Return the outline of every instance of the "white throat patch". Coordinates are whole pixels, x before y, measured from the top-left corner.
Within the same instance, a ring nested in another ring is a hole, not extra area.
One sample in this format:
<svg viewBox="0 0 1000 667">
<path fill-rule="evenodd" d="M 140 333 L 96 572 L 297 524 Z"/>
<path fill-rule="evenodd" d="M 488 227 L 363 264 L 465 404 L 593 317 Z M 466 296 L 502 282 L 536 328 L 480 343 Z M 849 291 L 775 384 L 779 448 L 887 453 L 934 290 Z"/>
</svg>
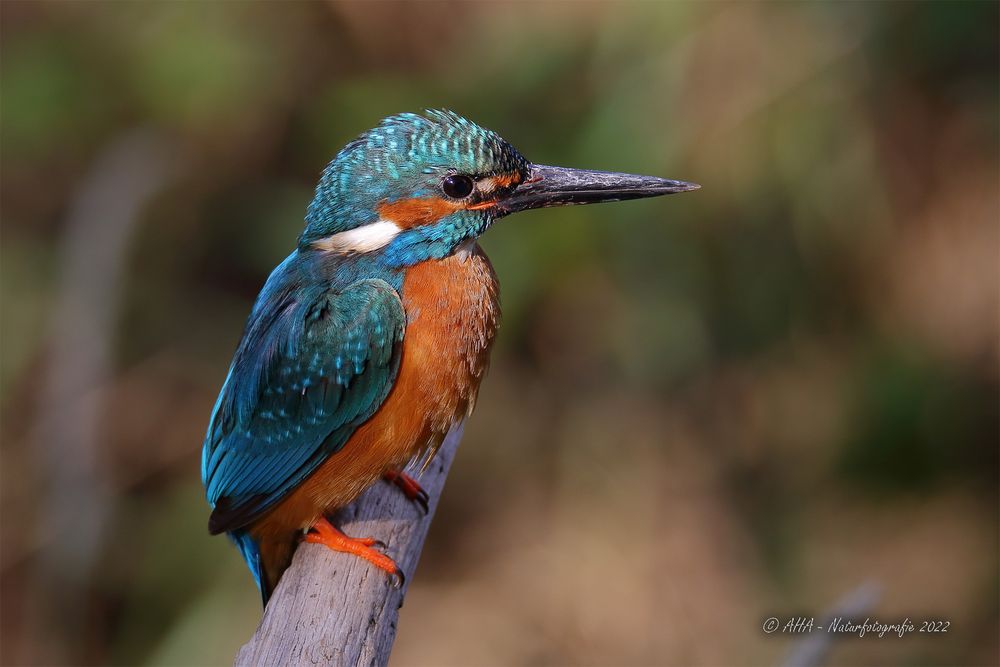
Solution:
<svg viewBox="0 0 1000 667">
<path fill-rule="evenodd" d="M 466 262 L 474 253 L 476 249 L 477 240 L 473 238 L 470 238 L 460 244 L 454 253 L 462 263 Z"/>
<path fill-rule="evenodd" d="M 402 230 L 396 223 L 390 220 L 381 219 L 375 222 L 352 229 L 337 233 L 314 242 L 314 247 L 323 250 L 342 253 L 365 253 L 380 249 L 389 244 Z"/>
</svg>

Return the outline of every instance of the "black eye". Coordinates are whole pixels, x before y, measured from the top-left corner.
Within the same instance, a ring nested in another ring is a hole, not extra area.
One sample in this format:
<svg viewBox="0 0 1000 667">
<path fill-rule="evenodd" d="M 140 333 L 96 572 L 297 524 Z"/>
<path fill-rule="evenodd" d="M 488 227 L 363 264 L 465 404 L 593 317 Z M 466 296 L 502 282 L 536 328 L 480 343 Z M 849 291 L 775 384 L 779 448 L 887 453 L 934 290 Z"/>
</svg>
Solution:
<svg viewBox="0 0 1000 667">
<path fill-rule="evenodd" d="M 470 177 L 465 175 L 456 174 L 445 177 L 442 181 L 442 190 L 448 196 L 455 199 L 462 199 L 469 196 L 472 192 L 474 187 L 473 181 Z"/>
</svg>

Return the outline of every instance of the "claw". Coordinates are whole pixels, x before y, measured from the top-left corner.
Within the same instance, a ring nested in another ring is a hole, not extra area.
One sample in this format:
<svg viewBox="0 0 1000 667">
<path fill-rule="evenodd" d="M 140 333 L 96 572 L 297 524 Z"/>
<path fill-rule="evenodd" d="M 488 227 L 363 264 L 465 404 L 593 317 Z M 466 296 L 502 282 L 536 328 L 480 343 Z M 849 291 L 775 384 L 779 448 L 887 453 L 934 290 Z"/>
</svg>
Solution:
<svg viewBox="0 0 1000 667">
<path fill-rule="evenodd" d="M 360 557 L 380 569 L 390 574 L 394 583 L 398 577 L 405 583 L 405 578 L 402 572 L 393 560 L 388 556 L 372 548 L 374 545 L 386 549 L 386 543 L 371 537 L 357 539 L 348 537 L 324 518 L 317 522 L 303 538 L 304 542 L 322 544 L 334 551 L 350 553 Z"/>
<path fill-rule="evenodd" d="M 390 470 L 385 472 L 383 476 L 386 480 L 394 484 L 401 489 L 406 497 L 410 500 L 417 503 L 423 510 L 424 514 L 429 514 L 429 504 L 430 496 L 412 477 L 401 471 Z"/>
</svg>

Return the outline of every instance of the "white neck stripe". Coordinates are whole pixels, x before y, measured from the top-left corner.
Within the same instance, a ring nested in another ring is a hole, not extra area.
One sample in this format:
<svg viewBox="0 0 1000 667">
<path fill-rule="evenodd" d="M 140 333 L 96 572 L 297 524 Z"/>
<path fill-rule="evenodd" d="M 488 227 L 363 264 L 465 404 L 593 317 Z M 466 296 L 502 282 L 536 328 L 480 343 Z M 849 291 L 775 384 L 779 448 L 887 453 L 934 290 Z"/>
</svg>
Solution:
<svg viewBox="0 0 1000 667">
<path fill-rule="evenodd" d="M 344 253 L 354 252 L 359 253 L 370 252 L 384 247 L 390 243 L 402 230 L 396 223 L 390 220 L 381 219 L 375 222 L 328 236 L 313 243 L 314 247 L 323 250 Z"/>
</svg>

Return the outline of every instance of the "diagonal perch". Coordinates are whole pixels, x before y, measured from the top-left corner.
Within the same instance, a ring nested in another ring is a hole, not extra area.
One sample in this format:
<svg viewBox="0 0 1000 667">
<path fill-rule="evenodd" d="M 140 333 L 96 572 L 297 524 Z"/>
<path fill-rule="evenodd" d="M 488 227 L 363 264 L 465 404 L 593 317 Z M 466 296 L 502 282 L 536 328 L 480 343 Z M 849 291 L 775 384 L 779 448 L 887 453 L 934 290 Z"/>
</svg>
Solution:
<svg viewBox="0 0 1000 667">
<path fill-rule="evenodd" d="M 398 589 L 392 586 L 390 577 L 354 556 L 333 552 L 321 546 L 303 543 L 297 550 L 291 566 L 283 575 L 252 638 L 240 650 L 235 661 L 236 667 L 276 665 L 296 666 L 301 665 L 386 665 L 396 634 L 398 614 L 406 593 L 408 582 Z M 372 536 L 388 544 L 388 551 L 408 578 L 412 578 L 448 472 L 463 433 L 463 425 L 459 424 L 450 431 L 435 457 L 419 479 L 431 499 L 426 516 L 391 483 L 377 483 L 337 516 L 345 534 L 357 537 Z"/>
</svg>

